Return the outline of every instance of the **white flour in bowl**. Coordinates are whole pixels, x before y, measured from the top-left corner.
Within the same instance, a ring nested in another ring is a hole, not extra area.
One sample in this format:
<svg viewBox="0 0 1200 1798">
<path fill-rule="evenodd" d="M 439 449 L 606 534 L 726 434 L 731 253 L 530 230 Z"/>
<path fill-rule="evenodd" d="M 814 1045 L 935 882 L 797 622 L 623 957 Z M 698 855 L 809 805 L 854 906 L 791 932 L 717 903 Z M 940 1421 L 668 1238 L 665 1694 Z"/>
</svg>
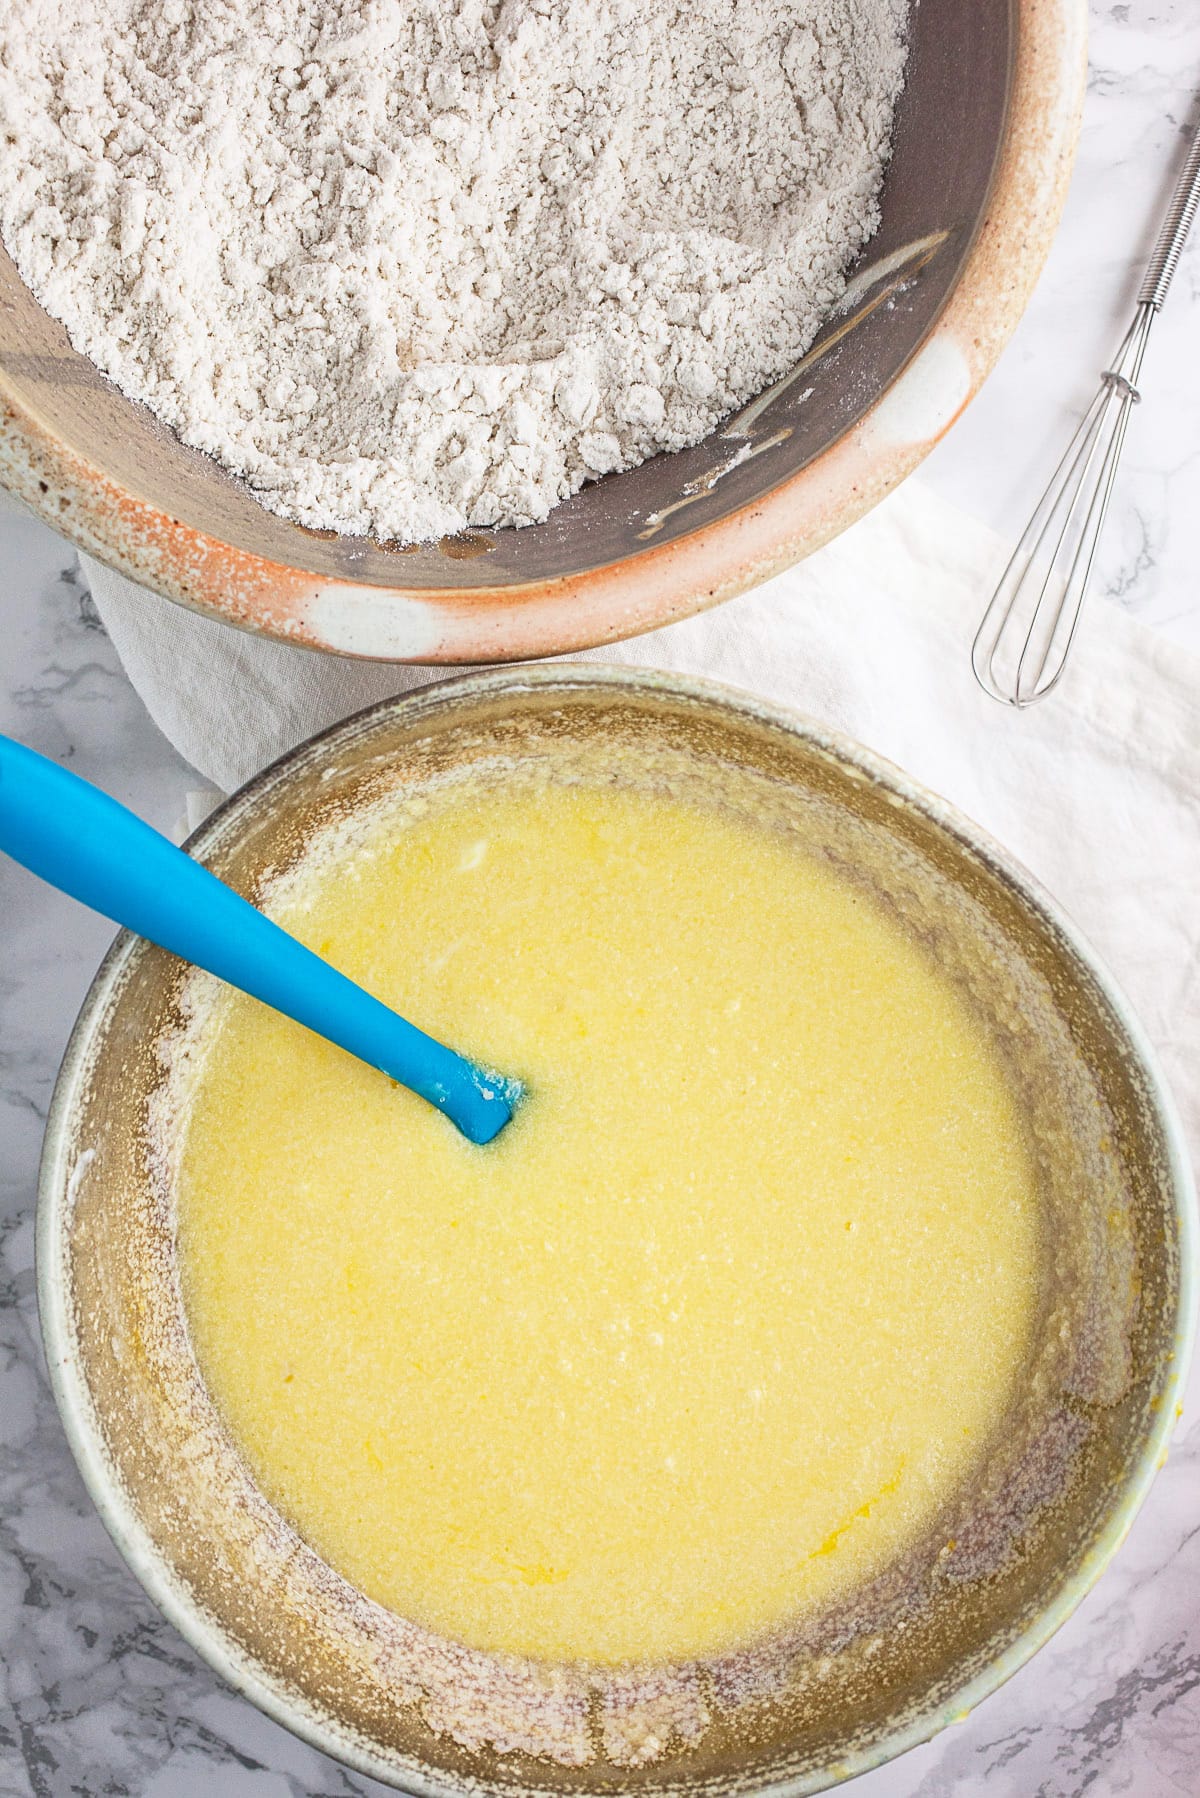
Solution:
<svg viewBox="0 0 1200 1798">
<path fill-rule="evenodd" d="M 872 232 L 904 65 L 907 0 L 176 0 L 0 0 L 0 234 L 28 286 L 81 350 L 125 391 L 249 483 L 265 506 L 310 526 L 413 542 L 475 526 L 533 523 L 590 478 L 694 442 L 798 358 L 842 289 L 847 265 Z"/>
</svg>

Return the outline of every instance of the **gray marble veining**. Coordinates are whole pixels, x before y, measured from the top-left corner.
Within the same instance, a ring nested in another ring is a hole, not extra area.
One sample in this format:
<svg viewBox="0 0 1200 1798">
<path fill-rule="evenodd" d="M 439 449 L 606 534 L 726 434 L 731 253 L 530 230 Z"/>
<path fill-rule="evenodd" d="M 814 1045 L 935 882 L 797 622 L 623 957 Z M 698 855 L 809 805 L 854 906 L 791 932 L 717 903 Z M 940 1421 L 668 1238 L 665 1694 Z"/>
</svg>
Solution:
<svg viewBox="0 0 1200 1798">
<path fill-rule="evenodd" d="M 33 1276 L 33 1188 L 45 1109 L 72 1018 L 111 933 L 106 925 L 3 862 L 0 869 L 0 1798 L 124 1798 L 338 1798 L 384 1791 L 311 1750 L 223 1688 L 161 1618 L 117 1556 L 83 1491 L 50 1399 L 37 1331 Z M 1200 1791 L 1200 1432 L 1194 1402 L 1170 1460 L 1113 1567 L 1052 1644 L 964 1724 L 854 1785 L 858 1798 L 958 1798 L 982 1790 L 996 1798 L 1191 1798 Z M 1132 0 L 1095 5 L 1092 78 L 1081 160 L 1063 232 L 1034 305 L 986 392 L 928 464 L 928 476 L 954 502 L 1013 532 L 1119 333 L 1200 82 L 1200 10 L 1194 0 Z M 163 742 L 127 683 L 78 578 L 72 552 L 43 527 L 7 506 L 0 510 L 5 595 L 0 641 L 0 728 L 69 763 L 170 832 L 180 834 L 197 777 Z M 1107 597 L 1182 640 L 1200 647 L 1200 590 L 1195 579 L 1194 523 L 1200 500 L 1200 244 L 1191 246 L 1152 348 L 1100 580 Z"/>
</svg>

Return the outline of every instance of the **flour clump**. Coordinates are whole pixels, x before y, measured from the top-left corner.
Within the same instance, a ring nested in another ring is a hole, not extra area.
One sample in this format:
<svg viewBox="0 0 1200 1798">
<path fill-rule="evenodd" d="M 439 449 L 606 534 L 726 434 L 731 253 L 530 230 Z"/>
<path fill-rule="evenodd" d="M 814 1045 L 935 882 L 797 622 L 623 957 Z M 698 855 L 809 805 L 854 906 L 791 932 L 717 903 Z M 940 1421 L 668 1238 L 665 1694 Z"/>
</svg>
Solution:
<svg viewBox="0 0 1200 1798">
<path fill-rule="evenodd" d="M 797 360 L 843 289 L 847 265 L 873 232 L 905 61 L 905 0 L 466 0 L 0 0 L 0 236 L 33 294 L 116 385 L 247 482 L 264 506 L 309 526 L 414 542 L 473 527 L 536 522 L 588 480 L 693 442 Z"/>
</svg>

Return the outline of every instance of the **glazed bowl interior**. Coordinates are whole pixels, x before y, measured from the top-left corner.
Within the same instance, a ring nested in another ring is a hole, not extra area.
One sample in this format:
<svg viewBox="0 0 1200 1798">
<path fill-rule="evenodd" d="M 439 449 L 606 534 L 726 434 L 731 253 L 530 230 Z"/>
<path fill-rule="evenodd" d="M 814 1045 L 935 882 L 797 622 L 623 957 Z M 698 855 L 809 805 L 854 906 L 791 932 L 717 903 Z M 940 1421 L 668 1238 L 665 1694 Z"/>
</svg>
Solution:
<svg viewBox="0 0 1200 1798">
<path fill-rule="evenodd" d="M 1075 11 L 1073 0 L 1060 0 L 1041 14 L 1025 0 L 922 0 L 912 10 L 910 60 L 882 197 L 882 224 L 853 273 L 850 294 L 799 369 L 699 445 L 590 484 L 535 527 L 473 531 L 463 537 L 410 548 L 302 528 L 265 511 L 244 486 L 124 397 L 69 347 L 64 331 L 44 314 L 0 253 L 0 396 L 8 412 L 9 442 L 0 448 L 3 477 L 57 525 L 103 558 L 178 600 L 217 608 L 233 621 L 294 636 L 296 640 L 378 656 L 422 647 L 425 659 L 486 659 L 559 650 L 616 637 L 655 619 L 649 599 L 634 618 L 617 610 L 562 618 L 512 639 L 481 624 L 478 609 L 524 602 L 614 564 L 649 558 L 762 502 L 823 456 L 889 389 L 931 332 L 984 225 L 1009 113 L 1022 33 L 1061 28 L 1054 15 Z M 472 629 L 411 639 L 392 617 L 392 636 L 376 618 L 357 635 L 304 617 L 314 580 L 421 596 L 452 590 L 459 605 L 476 605 Z M 1048 54 L 1057 71 L 1028 101 L 1043 111 L 1035 129 L 1051 139 L 1074 107 L 1072 60 L 1056 42 Z M 834 495 L 832 514 L 816 527 L 827 536 L 865 495 Z M 1032 276 L 1023 265 L 986 276 L 1023 295 Z M 972 321 L 978 342 L 993 328 L 985 304 Z M 1025 240 L 1037 235 L 1046 221 L 1030 218 L 1020 227 Z M 686 601 L 695 606 L 714 596 L 711 585 Z M 295 575 L 308 578 L 301 605 Z M 763 572 L 746 567 L 741 583 Z M 1025 262 L 1038 259 L 1025 241 Z"/>
<path fill-rule="evenodd" d="M 158 1045 L 180 1022 L 181 965 L 154 947 L 121 937 L 96 980 L 65 1061 L 47 1130 L 39 1227 L 39 1285 L 51 1371 L 76 1456 L 113 1536 L 153 1596 L 218 1671 L 292 1728 L 357 1767 L 418 1793 L 815 1791 L 919 1741 L 998 1685 L 1069 1614 L 1122 1537 L 1163 1453 L 1187 1356 L 1192 1204 L 1176 1123 L 1135 1023 L 1081 942 L 995 846 L 884 763 L 773 708 L 714 687 L 624 670 L 562 667 L 473 675 L 367 712 L 294 752 L 231 800 L 194 840 L 195 853 L 250 895 L 298 856 L 313 831 L 402 786 L 540 758 L 552 777 L 667 780 L 705 802 L 736 805 L 766 828 L 794 831 L 906 920 L 977 1009 L 1020 1092 L 1045 1209 L 1047 1249 L 1038 1370 L 934 1534 L 864 1592 L 800 1626 L 762 1662 L 723 1660 L 597 1684 L 583 1671 L 552 1676 L 446 1648 L 358 1595 L 296 1537 L 257 1491 L 205 1394 L 183 1326 L 169 1202 L 148 1143 L 148 1106 L 164 1077 Z M 618 1720 L 641 1703 L 657 1718 L 658 1757 L 624 1753 Z"/>
</svg>

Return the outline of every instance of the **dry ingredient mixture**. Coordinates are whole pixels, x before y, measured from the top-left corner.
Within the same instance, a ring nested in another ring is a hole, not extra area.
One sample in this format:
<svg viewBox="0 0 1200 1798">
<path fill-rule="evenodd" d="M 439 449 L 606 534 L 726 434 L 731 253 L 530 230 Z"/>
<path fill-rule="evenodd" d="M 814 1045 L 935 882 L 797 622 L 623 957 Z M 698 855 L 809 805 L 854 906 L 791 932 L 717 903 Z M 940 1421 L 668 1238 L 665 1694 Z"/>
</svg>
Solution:
<svg viewBox="0 0 1200 1798">
<path fill-rule="evenodd" d="M 246 479 L 265 506 L 310 526 L 417 542 L 467 527 L 536 522 L 589 479 L 694 442 L 798 358 L 842 290 L 846 266 L 878 225 L 877 202 L 904 65 L 905 0 L 209 0 L 0 0 L 0 235 L 31 291 L 100 369 L 194 444 Z"/>
</svg>

